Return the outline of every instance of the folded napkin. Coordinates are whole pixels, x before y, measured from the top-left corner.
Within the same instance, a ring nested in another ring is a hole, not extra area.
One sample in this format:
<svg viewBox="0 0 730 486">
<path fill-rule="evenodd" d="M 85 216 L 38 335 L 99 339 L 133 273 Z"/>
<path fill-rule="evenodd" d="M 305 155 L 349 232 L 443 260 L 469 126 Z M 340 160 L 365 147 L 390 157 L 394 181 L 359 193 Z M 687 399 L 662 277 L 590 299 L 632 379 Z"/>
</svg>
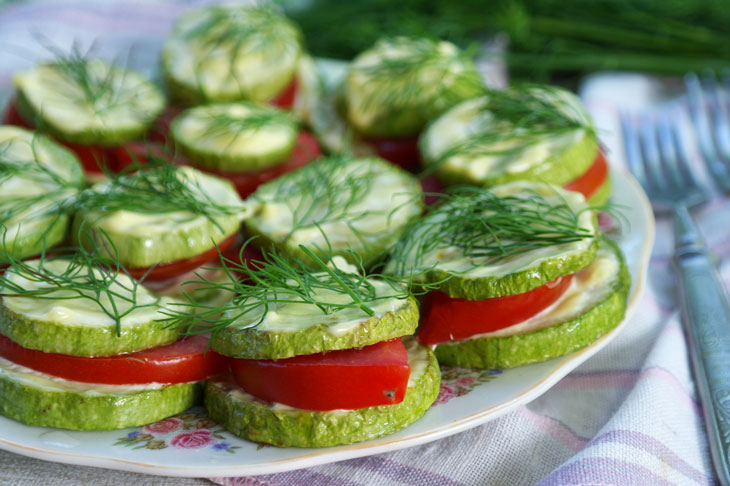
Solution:
<svg viewBox="0 0 730 486">
<path fill-rule="evenodd" d="M 453 485 L 558 486 L 581 485 L 708 485 L 716 483 L 709 460 L 703 423 L 688 364 L 685 339 L 678 318 L 671 271 L 668 267 L 672 244 L 670 221 L 659 219 L 647 288 L 629 325 L 603 350 L 534 402 L 494 421 L 459 434 L 418 447 L 284 473 L 242 478 L 212 478 L 218 484 L 257 486 L 326 485 L 338 486 L 383 485 L 449 486 Z M 12 3 L 0 11 L 0 104 L 10 94 L 11 73 L 30 66 L 38 59 L 51 57 L 42 42 L 68 47 L 75 39 L 86 45 L 96 39 L 97 53 L 113 57 L 121 52 L 132 52 L 132 65 L 153 70 L 161 44 L 176 16 L 200 1 L 136 2 L 107 0 L 102 2 L 65 1 Z M 587 79 L 580 92 L 595 120 L 613 166 L 624 165 L 621 143 L 617 135 L 617 107 L 642 108 L 672 97 L 672 85 L 637 75 L 606 74 Z M 74 484 L 79 481 L 95 484 L 129 483 L 144 484 L 192 484 L 197 481 L 146 477 L 142 475 L 46 463 L 0 451 L 0 483 L 20 483 L 42 474 L 50 478 L 37 484 Z M 730 199 L 717 198 L 696 213 L 708 242 L 724 263 L 721 269 L 726 282 L 730 280 Z M 696 170 L 707 180 L 697 156 L 693 153 Z"/>
</svg>

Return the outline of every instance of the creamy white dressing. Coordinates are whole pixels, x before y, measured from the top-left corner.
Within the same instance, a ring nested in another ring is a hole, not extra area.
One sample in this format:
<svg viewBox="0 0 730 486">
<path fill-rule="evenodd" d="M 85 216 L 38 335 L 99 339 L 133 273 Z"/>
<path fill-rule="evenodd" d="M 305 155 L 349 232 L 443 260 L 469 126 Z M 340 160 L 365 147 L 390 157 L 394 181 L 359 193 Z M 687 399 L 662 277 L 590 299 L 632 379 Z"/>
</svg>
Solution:
<svg viewBox="0 0 730 486">
<path fill-rule="evenodd" d="M 71 133 L 77 133 L 97 130 L 114 131 L 138 130 L 154 120 L 163 107 L 165 100 L 160 90 L 139 73 L 118 67 L 101 60 L 93 60 L 88 63 L 89 77 L 104 86 L 105 94 L 98 96 L 92 101 L 86 96 L 83 85 L 64 72 L 62 68 L 49 64 L 37 66 L 30 70 L 15 76 L 14 83 L 23 93 L 35 110 L 40 113 L 45 121 L 60 130 Z"/>
<path fill-rule="evenodd" d="M 408 353 L 408 362 L 410 370 L 406 393 L 414 393 L 413 389 L 418 381 L 425 373 L 430 361 L 428 351 L 424 346 L 418 344 L 418 341 L 414 339 L 404 339 L 404 344 Z M 251 402 L 258 401 L 266 404 L 269 409 L 274 411 L 279 410 L 283 411 L 288 410 L 301 410 L 296 408 L 276 402 L 265 402 L 246 392 L 241 386 L 234 385 L 227 393 L 232 399 L 247 402 Z M 325 412 L 326 414 L 344 415 L 351 411 L 346 409 L 337 409 Z M 234 384 L 232 378 L 229 378 L 231 384 Z"/>
<path fill-rule="evenodd" d="M 93 211 L 88 213 L 87 218 L 100 228 L 109 233 L 126 234 L 131 236 L 146 237 L 150 245 L 157 237 L 173 232 L 190 232 L 193 228 L 207 226 L 210 222 L 205 215 L 201 215 L 188 211 L 181 211 L 162 213 L 141 213 L 123 210 L 113 212 Z M 228 181 L 204 173 L 190 167 L 181 167 L 180 172 L 185 181 L 200 200 L 210 200 L 219 205 L 234 208 L 240 208 L 239 220 L 243 220 L 247 213 L 247 206 L 240 198 L 235 190 Z M 102 191 L 109 187 L 109 183 L 102 182 L 95 186 L 95 190 Z"/>
<path fill-rule="evenodd" d="M 519 272 L 538 265 L 542 262 L 551 259 L 563 257 L 588 250 L 593 243 L 596 230 L 591 211 L 584 210 L 587 206 L 582 194 L 563 190 L 554 186 L 543 185 L 521 181 L 496 187 L 491 190 L 500 197 L 511 196 L 529 196 L 526 191 L 534 190 L 551 204 L 567 204 L 575 214 L 582 210 L 578 217 L 578 224 L 589 236 L 574 242 L 540 248 L 506 258 L 491 264 L 486 264 L 483 259 L 464 255 L 463 250 L 457 247 L 437 248 L 422 257 L 423 266 L 428 267 L 437 264 L 437 269 L 462 275 L 466 278 L 493 277 L 499 277 Z M 412 260 L 404 266 L 408 268 L 414 264 Z"/>
<path fill-rule="evenodd" d="M 400 228 L 420 211 L 420 207 L 413 202 L 413 186 L 404 175 L 371 160 L 365 159 L 350 162 L 340 166 L 329 175 L 334 187 L 342 186 L 343 192 L 348 190 L 347 185 L 340 182 L 350 178 L 367 177 L 371 179 L 369 193 L 348 207 L 345 217 L 308 225 L 301 225 L 293 232 L 295 219 L 301 211 L 297 208 L 314 206 L 315 210 L 310 213 L 310 218 L 316 221 L 329 210 L 330 201 L 320 194 L 307 193 L 303 190 L 288 192 L 285 198 L 280 197 L 281 192 L 274 189 L 258 192 L 249 200 L 255 207 L 252 218 L 260 230 L 273 240 L 285 241 L 294 246 L 301 244 L 310 247 L 326 248 L 328 244 L 337 249 L 361 246 L 362 240 L 371 241 L 381 239 L 383 235 Z"/>
<path fill-rule="evenodd" d="M 19 365 L 0 357 L 0 379 L 4 379 L 45 391 L 61 393 L 67 392 L 86 395 L 90 397 L 106 395 L 128 395 L 148 391 L 158 390 L 168 385 L 156 383 L 133 385 L 116 385 L 85 383 L 69 380 L 39 372 L 32 369 Z"/>
<path fill-rule="evenodd" d="M 216 35 L 227 26 L 219 25 L 203 34 L 190 34 L 211 21 L 211 7 L 192 10 L 180 17 L 164 47 L 163 61 L 166 69 L 172 77 L 196 87 L 213 100 L 232 100 L 242 98 L 259 101 L 266 101 L 278 94 L 288 83 L 296 69 L 301 50 L 295 28 L 280 26 L 274 37 L 268 40 L 269 49 L 262 49 L 257 43 L 263 39 L 261 35 L 250 36 L 251 40 L 238 46 L 239 38 L 222 41 Z M 237 5 L 225 5 L 212 8 L 227 10 L 228 24 L 253 27 L 258 22 L 248 7 Z M 247 35 L 243 28 L 242 38 Z"/>
<path fill-rule="evenodd" d="M 525 145 L 517 138 L 508 138 L 496 140 L 480 152 L 458 152 L 455 148 L 472 137 L 495 129 L 497 123 L 504 124 L 485 108 L 489 101 L 488 97 L 481 97 L 463 102 L 451 109 L 431 124 L 422 137 L 424 152 L 429 160 L 438 162 L 441 171 L 457 174 L 462 174 L 472 180 L 483 180 L 489 177 L 523 172 L 539 165 L 550 157 L 563 152 L 579 142 L 587 135 L 585 130 L 579 129 L 563 133 L 543 136 L 537 143 Z M 587 125 L 589 118 L 579 99 L 569 92 L 561 90 L 554 93 L 537 91 L 554 103 L 567 115 Z M 520 134 L 520 129 L 514 129 L 515 136 Z M 454 153 L 446 156 L 453 149 Z"/>
<path fill-rule="evenodd" d="M 258 158 L 273 153 L 281 153 L 286 158 L 286 151 L 292 147 L 297 134 L 296 125 L 292 122 L 287 124 L 276 123 L 254 129 L 242 130 L 235 129 L 214 131 L 210 129 L 210 117 L 219 113 L 244 120 L 259 111 L 244 104 L 230 104 L 211 105 L 195 108 L 185 113 L 181 119 L 178 136 L 188 144 L 200 150 L 209 152 L 222 153 L 229 157 L 252 158 Z"/>
<path fill-rule="evenodd" d="M 39 297 L 14 297 L 6 296 L 2 298 L 2 305 L 14 313 L 22 314 L 25 318 L 77 327 L 97 328 L 114 326 L 116 322 L 102 310 L 97 302 L 88 298 L 73 298 L 79 293 L 68 290 L 57 290 Z M 129 311 L 135 304 L 129 301 L 134 299 L 137 306 L 146 306 L 134 309 L 121 319 L 122 329 L 146 324 L 155 320 L 167 318 L 161 311 L 177 302 L 167 297 L 158 298 L 141 285 L 137 285 L 136 294 L 133 293 L 134 283 L 127 275 L 120 274 L 109 288 L 119 296 L 114 297 L 114 303 L 120 314 Z M 9 281 L 27 290 L 54 288 L 44 282 L 32 281 L 8 269 L 5 276 Z M 61 260 L 53 260 L 44 262 L 44 267 L 48 272 L 58 275 L 68 269 L 68 262 Z M 107 309 L 111 309 L 111 300 L 108 295 L 102 293 L 97 299 Z M 40 266 L 40 261 L 29 261 L 28 265 L 36 269 Z M 74 274 L 83 279 L 84 270 Z M 91 295 L 90 291 L 82 291 Z"/>
<path fill-rule="evenodd" d="M 588 266 L 575 274 L 568 289 L 558 300 L 537 314 L 521 322 L 500 330 L 471 336 L 470 339 L 503 337 L 522 334 L 535 331 L 571 320 L 586 312 L 594 305 L 605 299 L 610 293 L 619 275 L 620 265 L 618 258 L 611 250 L 601 249 L 592 263 Z"/>
</svg>

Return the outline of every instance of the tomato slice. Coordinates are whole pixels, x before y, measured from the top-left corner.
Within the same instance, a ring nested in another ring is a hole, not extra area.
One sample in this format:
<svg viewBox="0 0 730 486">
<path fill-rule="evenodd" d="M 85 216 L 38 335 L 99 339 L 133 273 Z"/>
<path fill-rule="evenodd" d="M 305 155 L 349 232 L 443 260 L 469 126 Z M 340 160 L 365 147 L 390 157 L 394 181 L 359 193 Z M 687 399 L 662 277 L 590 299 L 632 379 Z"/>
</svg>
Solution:
<svg viewBox="0 0 730 486">
<path fill-rule="evenodd" d="M 422 191 L 426 194 L 425 198 L 425 202 L 427 205 L 431 205 L 438 201 L 439 197 L 439 194 L 443 193 L 446 188 L 442 182 L 434 175 L 428 175 L 420 180 Z"/>
<path fill-rule="evenodd" d="M 378 156 L 390 162 L 409 170 L 417 168 L 420 162 L 420 155 L 418 147 L 418 136 L 413 137 L 401 138 L 370 137 L 363 140 L 373 147 Z"/>
<path fill-rule="evenodd" d="M 117 385 L 124 385 L 158 383 L 169 384 L 195 382 L 225 372 L 228 366 L 228 358 L 207 349 L 209 338 L 202 335 L 186 337 L 172 344 L 155 347 L 137 352 L 106 357 L 98 357 L 90 358 L 43 352 L 22 347 L 5 336 L 0 335 L 0 356 L 12 362 L 43 373 L 78 382 Z"/>
<path fill-rule="evenodd" d="M 432 345 L 447 341 L 465 339 L 475 335 L 499 330 L 521 322 L 535 315 L 556 301 L 569 287 L 573 275 L 567 275 L 522 294 L 474 301 L 450 297 L 441 291 L 433 291 L 426 296 L 423 308 L 423 315 L 419 330 L 419 341 L 426 345 Z"/>
<path fill-rule="evenodd" d="M 295 101 L 298 89 L 298 80 L 295 75 L 290 82 L 280 93 L 268 102 L 281 108 L 291 108 Z"/>
<path fill-rule="evenodd" d="M 594 162 L 585 173 L 563 187 L 568 190 L 582 193 L 587 201 L 602 185 L 608 176 L 608 165 L 603 153 L 599 151 Z"/>
<path fill-rule="evenodd" d="M 15 100 L 14 98 L 9 101 L 4 113 L 3 120 L 3 124 L 17 126 L 23 128 L 30 129 L 34 129 L 31 125 L 25 121 L 18 111 L 15 105 Z"/>
<path fill-rule="evenodd" d="M 218 171 L 201 168 L 201 170 L 229 180 L 233 183 L 241 197 L 245 198 L 254 192 L 258 186 L 293 170 L 303 166 L 309 162 L 319 157 L 321 153 L 319 146 L 314 136 L 306 132 L 302 131 L 298 136 L 290 158 L 286 161 L 275 166 L 260 170 L 243 172 Z"/>
<path fill-rule="evenodd" d="M 356 409 L 374 406 L 400 403 L 404 398 L 410 372 L 407 352 L 400 338 L 356 349 L 339 350 L 278 360 L 231 359 L 231 367 L 236 381 L 245 391 L 258 398 L 305 410 L 324 411 L 338 409 Z"/>
<path fill-rule="evenodd" d="M 149 272 L 144 280 L 157 281 L 170 279 L 178 276 L 197 268 L 206 263 L 217 260 L 218 256 L 218 250 L 222 253 L 226 252 L 234 243 L 239 235 L 235 234 L 217 244 L 218 248 L 214 247 L 198 255 L 185 259 L 169 263 L 160 264 L 153 267 L 135 268 L 131 268 L 127 269 L 131 277 L 139 279 Z"/>
</svg>

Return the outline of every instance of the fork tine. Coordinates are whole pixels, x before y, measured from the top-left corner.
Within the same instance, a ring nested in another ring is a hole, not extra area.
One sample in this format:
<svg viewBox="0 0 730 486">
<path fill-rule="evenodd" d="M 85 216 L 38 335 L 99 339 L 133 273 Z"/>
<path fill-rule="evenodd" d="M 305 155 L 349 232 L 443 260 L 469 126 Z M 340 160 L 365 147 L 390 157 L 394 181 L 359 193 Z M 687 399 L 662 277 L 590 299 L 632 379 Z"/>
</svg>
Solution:
<svg viewBox="0 0 730 486">
<path fill-rule="evenodd" d="M 656 128 L 659 146 L 659 158 L 665 173 L 665 179 L 667 179 L 669 190 L 676 191 L 683 189 L 683 175 L 680 168 L 686 160 L 681 157 L 678 147 L 674 142 L 671 131 L 671 124 L 667 119 L 667 117 L 662 114 L 657 121 Z"/>
<path fill-rule="evenodd" d="M 723 103 L 724 101 L 721 91 L 713 74 L 707 74 L 703 77 L 703 81 L 709 93 L 710 101 L 708 109 L 712 123 L 712 128 L 711 135 L 715 145 L 715 150 L 719 160 L 725 163 L 726 173 L 730 166 L 730 127 Z"/>
<path fill-rule="evenodd" d="M 690 112 L 693 123 L 698 144 L 706 166 L 716 180 L 720 180 L 724 178 L 726 173 L 724 165 L 716 153 L 709 121 L 703 92 L 699 79 L 695 73 L 690 73 L 685 76 L 685 81 Z"/>
<path fill-rule="evenodd" d="M 622 134 L 622 138 L 626 155 L 628 167 L 631 173 L 644 188 L 648 190 L 647 186 L 646 175 L 643 168 L 639 137 L 638 133 L 633 124 L 631 116 L 626 111 L 621 110 L 619 114 Z"/>
<path fill-rule="evenodd" d="M 640 116 L 640 125 L 639 129 L 641 133 L 640 147 L 644 169 L 647 180 L 647 186 L 650 192 L 654 191 L 658 194 L 666 194 L 669 188 L 665 178 L 661 169 L 662 163 L 660 158 L 657 134 L 653 117 L 646 113 Z"/>
<path fill-rule="evenodd" d="M 689 160 L 686 154 L 678 129 L 675 124 L 669 124 L 669 130 L 670 136 L 676 157 L 677 156 L 679 172 L 682 178 L 689 183 L 691 189 L 698 190 L 700 186 L 694 173 L 690 168 Z"/>
</svg>

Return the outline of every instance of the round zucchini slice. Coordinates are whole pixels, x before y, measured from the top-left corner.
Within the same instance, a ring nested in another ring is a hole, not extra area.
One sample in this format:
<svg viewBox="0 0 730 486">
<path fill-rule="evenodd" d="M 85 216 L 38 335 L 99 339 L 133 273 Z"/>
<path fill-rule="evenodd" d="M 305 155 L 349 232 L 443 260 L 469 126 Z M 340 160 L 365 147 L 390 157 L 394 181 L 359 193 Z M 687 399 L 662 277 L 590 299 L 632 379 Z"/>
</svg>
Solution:
<svg viewBox="0 0 730 486">
<path fill-rule="evenodd" d="M 208 214 L 187 210 L 156 212 L 156 207 L 150 207 L 150 212 L 142 212 L 123 209 L 114 210 L 92 209 L 82 211 L 76 214 L 71 237 L 74 242 L 89 249 L 113 247 L 117 258 L 122 265 L 128 268 L 145 268 L 156 264 L 169 263 L 196 256 L 214 248 L 216 244 L 237 233 L 245 213 L 245 206 L 229 181 L 203 173 L 190 167 L 182 167 L 177 170 L 177 175 L 190 191 L 190 197 L 196 198 L 207 208 Z M 137 187 L 135 181 L 138 174 L 122 175 L 119 183 L 102 182 L 87 190 L 101 192 L 118 201 L 125 195 L 126 187 Z M 167 186 L 162 181 L 159 188 L 149 190 L 158 194 Z M 136 191 L 129 197 L 138 197 Z M 99 200 L 104 201 L 104 194 Z"/>
<path fill-rule="evenodd" d="M 457 193 L 441 206 L 410 226 L 396 247 L 386 269 L 389 274 L 413 276 L 415 282 L 429 283 L 452 297 L 477 300 L 523 293 L 543 285 L 561 276 L 574 273 L 588 265 L 593 259 L 598 248 L 596 216 L 587 205 L 582 194 L 565 190 L 555 186 L 519 181 L 490 189 L 470 188 Z"/>
<path fill-rule="evenodd" d="M 125 275 L 119 274 L 110 282 L 110 275 L 68 260 L 27 261 L 27 270 L 18 271 L 12 267 L 6 271 L 3 291 L 19 294 L 14 288 L 39 292 L 35 295 L 4 296 L 0 302 L 0 333 L 24 347 L 45 352 L 87 357 L 106 356 L 136 351 L 173 342 L 179 338 L 179 331 L 167 329 L 161 319 L 168 317 L 163 312 L 177 301 L 167 297 L 159 298 Z M 66 282 L 63 289 L 49 285 L 47 279 Z M 110 316 L 115 308 L 121 317 L 118 334 L 116 321 Z M 90 285 L 90 273 L 100 282 L 99 286 Z M 36 275 L 46 275 L 46 279 Z"/>
<path fill-rule="evenodd" d="M 268 249 L 273 247 L 286 256 L 311 264 L 311 259 L 301 250 L 300 244 L 323 258 L 339 254 L 355 264 L 359 259 L 366 267 L 378 259 L 395 243 L 409 221 L 418 216 L 422 211 L 423 201 L 420 185 L 412 175 L 381 159 L 375 158 L 356 159 L 334 157 L 315 161 L 261 186 L 247 201 L 251 206 L 252 215 L 245 220 L 247 231 L 256 238 L 252 242 L 259 247 Z"/>
<path fill-rule="evenodd" d="M 140 73 L 114 65 L 102 60 L 70 57 L 59 61 L 40 65 L 15 76 L 13 81 L 17 89 L 16 106 L 23 119 L 38 129 L 50 133 L 61 140 L 77 144 L 109 146 L 120 145 L 143 136 L 155 121 L 165 105 L 165 99 L 161 90 Z"/>
<path fill-rule="evenodd" d="M 232 433 L 248 440 L 267 443 L 281 447 L 326 447 L 363 441 L 393 433 L 404 428 L 419 419 L 434 402 L 439 393 L 440 375 L 438 364 L 431 350 L 412 341 L 407 345 L 411 372 L 405 397 L 401 403 L 353 410 L 339 410 L 326 412 L 302 410 L 260 400 L 248 394 L 234 382 L 231 375 L 207 381 L 205 402 L 209 416 Z"/>
<path fill-rule="evenodd" d="M 526 321 L 507 328 L 461 341 L 438 344 L 435 349 L 439 362 L 445 365 L 479 368 L 510 368 L 543 361 L 571 353 L 587 346 L 608 332 L 620 323 L 625 314 L 626 300 L 630 286 L 630 277 L 620 250 L 615 243 L 602 238 L 600 248 L 593 262 L 574 276 L 572 286 L 556 304 Z"/>
<path fill-rule="evenodd" d="M 71 152 L 42 135 L 23 129 L 11 126 L 0 126 L 0 239 L 0 249 L 11 257 L 21 259 L 38 254 L 45 248 L 50 248 L 65 239 L 69 218 L 62 206 L 63 202 L 71 199 L 79 192 L 83 184 L 83 173 L 79 162 Z M 7 258 L 0 253 L 0 264 L 7 263 Z"/>
<path fill-rule="evenodd" d="M 428 122 L 459 102 L 483 94 L 484 86 L 472 60 L 454 44 L 422 38 L 396 37 L 379 41 L 371 48 L 361 53 L 352 61 L 345 80 L 344 97 L 347 121 L 360 134 L 373 137 L 404 137 L 418 135 Z"/>
<path fill-rule="evenodd" d="M 272 107 L 268 107 L 251 103 L 238 102 L 207 105 L 191 108 L 175 118 L 171 126 L 171 133 L 176 145 L 193 164 L 204 168 L 223 171 L 251 171 L 267 168 L 287 160 L 291 154 L 298 132 L 297 124 L 285 111 Z"/>
<path fill-rule="evenodd" d="M 302 35 L 298 28 L 287 19 L 270 8 L 245 6 L 231 4 L 210 6 L 189 10 L 177 20 L 163 48 L 162 57 L 162 66 L 171 97 L 178 103 L 189 106 L 212 102 L 223 102 L 244 100 L 265 101 L 272 99 L 291 82 L 297 70 L 299 57 L 302 53 Z"/>
<path fill-rule="evenodd" d="M 411 297 L 405 297 L 404 292 L 395 290 L 386 282 L 374 279 L 367 279 L 366 285 L 373 290 L 374 296 L 367 304 L 375 314 L 371 316 L 359 307 L 346 307 L 327 314 L 318 306 L 287 295 L 271 295 L 271 302 L 252 311 L 245 312 L 234 304 L 251 305 L 245 301 L 236 301 L 223 313 L 223 319 L 232 323 L 222 331 L 214 334 L 211 340 L 211 348 L 224 355 L 237 358 L 260 359 L 280 359 L 335 350 L 361 347 L 414 333 L 419 319 L 418 303 Z M 346 293 L 315 287 L 310 295 L 322 302 L 346 304 L 352 302 L 352 297 Z M 289 302 L 275 302 L 276 297 Z M 345 264 L 341 262 L 337 265 L 342 269 Z"/>
<path fill-rule="evenodd" d="M 200 383 L 190 383 L 167 385 L 103 385 L 75 382 L 41 373 L 0 358 L 0 414 L 29 425 L 77 430 L 111 430 L 148 424 L 182 412 L 196 403 L 201 393 Z"/>
<path fill-rule="evenodd" d="M 553 86 L 529 85 L 529 87 L 495 91 L 489 95 L 469 100 L 454 107 L 433 122 L 423 133 L 420 140 L 421 155 L 426 166 L 435 170 L 440 179 L 449 184 L 468 184 L 488 187 L 519 180 L 549 183 L 562 186 L 583 174 L 595 160 L 598 150 L 598 144 L 587 113 L 578 98 L 570 92 Z"/>
</svg>

